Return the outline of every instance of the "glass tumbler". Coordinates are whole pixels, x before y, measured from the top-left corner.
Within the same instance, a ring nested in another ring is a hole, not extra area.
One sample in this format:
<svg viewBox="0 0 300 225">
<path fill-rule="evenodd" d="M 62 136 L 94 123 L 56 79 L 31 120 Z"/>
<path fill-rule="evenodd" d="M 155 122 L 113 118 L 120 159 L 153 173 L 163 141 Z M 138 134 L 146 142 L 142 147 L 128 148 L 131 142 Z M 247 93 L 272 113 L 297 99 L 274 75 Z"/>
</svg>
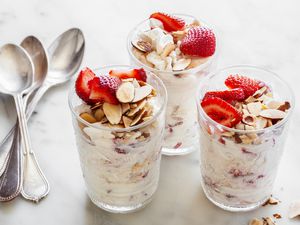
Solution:
<svg viewBox="0 0 300 225">
<path fill-rule="evenodd" d="M 135 66 L 141 67 L 156 74 L 163 82 L 167 88 L 168 96 L 167 112 L 164 141 L 163 146 L 162 153 L 166 155 L 182 155 L 190 153 L 198 149 L 199 141 L 198 132 L 197 113 L 194 97 L 202 78 L 210 72 L 215 66 L 214 62 L 217 54 L 217 49 L 213 56 L 203 59 L 203 63 L 191 69 L 170 72 L 158 70 L 150 67 L 137 58 L 133 51 L 132 41 L 142 32 L 150 29 L 149 18 L 136 26 L 129 34 L 127 44 L 131 64 Z M 196 19 L 195 17 L 179 14 L 175 15 L 184 19 L 186 23 L 190 23 Z M 210 27 L 204 22 L 200 21 L 200 24 Z"/>
<path fill-rule="evenodd" d="M 94 204 L 107 211 L 117 213 L 125 213 L 135 211 L 150 202 L 157 188 L 159 179 L 162 141 L 165 122 L 165 112 L 167 100 L 167 95 L 165 87 L 160 79 L 152 73 L 147 73 L 147 82 L 155 88 L 157 92 L 157 96 L 153 98 L 154 111 L 153 118 L 145 122 L 135 126 L 127 128 L 112 128 L 88 123 L 79 116 L 80 113 L 85 111 L 88 106 L 81 101 L 74 90 L 75 85 L 74 80 L 70 88 L 69 97 L 69 105 L 72 115 L 76 141 L 84 179 L 88 195 Z M 127 66 L 111 66 L 95 70 L 96 75 L 108 74 L 111 69 L 124 70 L 133 69 Z"/>
<path fill-rule="evenodd" d="M 285 142 L 288 129 L 288 122 L 294 106 L 294 101 L 293 94 L 290 88 L 280 77 L 273 73 L 260 68 L 249 66 L 233 66 L 221 70 L 207 77 L 206 81 L 201 86 L 197 95 L 198 119 L 200 126 L 200 162 L 202 182 L 203 189 L 208 199 L 216 205 L 223 209 L 230 211 L 248 211 L 256 208 L 262 205 L 271 195 L 278 168 L 284 147 Z M 237 74 L 264 81 L 272 91 L 275 99 L 279 101 L 289 101 L 291 106 L 284 119 L 272 126 L 258 130 L 240 130 L 226 127 L 214 121 L 205 113 L 200 104 L 202 98 L 207 91 L 212 90 L 225 89 L 224 80 L 231 74 Z M 255 137 L 254 141 L 248 144 L 240 141 L 242 136 Z M 230 138 L 225 135 L 229 133 L 234 134 Z"/>
</svg>

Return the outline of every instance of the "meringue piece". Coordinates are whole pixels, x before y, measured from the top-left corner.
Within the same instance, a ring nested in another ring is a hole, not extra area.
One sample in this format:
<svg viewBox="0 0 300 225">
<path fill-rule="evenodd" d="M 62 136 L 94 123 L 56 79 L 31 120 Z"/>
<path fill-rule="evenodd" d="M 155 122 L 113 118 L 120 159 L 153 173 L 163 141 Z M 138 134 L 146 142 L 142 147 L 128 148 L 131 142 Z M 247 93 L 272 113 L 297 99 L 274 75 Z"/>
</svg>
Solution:
<svg viewBox="0 0 300 225">
<path fill-rule="evenodd" d="M 159 39 L 156 39 L 156 50 L 158 54 L 161 54 L 166 46 L 170 44 L 174 44 L 172 35 L 169 34 L 161 36 Z"/>
<path fill-rule="evenodd" d="M 146 57 L 147 60 L 154 65 L 156 69 L 161 70 L 165 70 L 166 64 L 165 60 L 164 60 L 160 57 L 161 56 L 156 53 L 158 52 L 153 51 L 149 53 Z"/>
<path fill-rule="evenodd" d="M 163 24 L 160 20 L 154 18 L 150 18 L 149 21 L 151 29 L 152 28 L 159 28 L 164 29 Z"/>
<path fill-rule="evenodd" d="M 175 51 L 176 50 L 172 51 L 169 55 L 169 57 L 173 58 L 172 59 L 172 64 L 175 64 L 177 61 L 177 55 Z"/>
<path fill-rule="evenodd" d="M 165 59 L 166 63 L 166 67 L 165 70 L 168 71 L 172 71 L 173 70 L 172 65 L 172 58 L 171 57 L 166 57 Z"/>
<path fill-rule="evenodd" d="M 154 47 L 156 45 L 156 41 L 160 39 L 161 37 L 165 35 L 164 31 L 162 29 L 158 28 L 155 28 L 144 32 L 143 35 L 147 37 L 146 38 L 152 39 L 151 40 Z"/>
</svg>

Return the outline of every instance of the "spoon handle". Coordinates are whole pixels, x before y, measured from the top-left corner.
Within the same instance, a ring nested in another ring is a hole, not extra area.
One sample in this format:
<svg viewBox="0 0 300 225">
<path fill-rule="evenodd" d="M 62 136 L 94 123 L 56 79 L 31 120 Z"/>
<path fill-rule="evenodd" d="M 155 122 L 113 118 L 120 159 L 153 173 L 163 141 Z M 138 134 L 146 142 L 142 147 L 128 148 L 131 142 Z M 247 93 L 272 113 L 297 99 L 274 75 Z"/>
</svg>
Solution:
<svg viewBox="0 0 300 225">
<path fill-rule="evenodd" d="M 40 168 L 38 164 L 31 146 L 27 124 L 27 119 L 25 113 L 22 96 L 17 94 L 14 98 L 16 103 L 17 112 L 19 120 L 19 129 L 22 138 L 24 151 L 24 166 L 23 170 L 24 170 L 23 174 L 24 178 L 21 192 L 23 197 L 30 200 L 37 202 L 42 198 L 46 196 L 49 192 L 49 184 L 46 178 Z"/>
</svg>

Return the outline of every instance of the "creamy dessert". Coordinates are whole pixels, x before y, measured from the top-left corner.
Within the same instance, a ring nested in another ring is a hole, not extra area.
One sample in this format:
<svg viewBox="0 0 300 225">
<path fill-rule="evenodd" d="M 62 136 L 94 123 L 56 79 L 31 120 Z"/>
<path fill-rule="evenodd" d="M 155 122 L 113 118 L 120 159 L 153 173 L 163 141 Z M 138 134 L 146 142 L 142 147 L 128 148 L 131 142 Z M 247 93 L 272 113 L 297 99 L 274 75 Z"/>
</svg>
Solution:
<svg viewBox="0 0 300 225">
<path fill-rule="evenodd" d="M 208 73 L 215 57 L 216 43 L 216 38 L 214 32 L 204 23 L 199 21 L 193 17 L 182 15 L 170 15 L 158 12 L 152 14 L 148 19 L 140 24 L 134 29 L 129 36 L 128 48 L 132 63 L 142 67 L 153 72 L 161 78 L 166 86 L 169 99 L 167 107 L 167 118 L 163 152 L 164 154 L 173 155 L 185 154 L 196 150 L 198 143 L 198 126 L 196 114 L 196 108 L 193 97 L 195 95 L 197 87 L 202 77 Z"/>
<path fill-rule="evenodd" d="M 282 153 L 286 130 L 284 120 L 289 113 L 290 103 L 273 92 L 272 86 L 261 81 L 244 76 L 238 75 L 229 75 L 225 81 L 226 90 L 209 90 L 203 96 L 199 108 L 199 121 L 201 128 L 200 136 L 201 150 L 201 155 L 200 159 L 203 189 L 210 200 L 222 208 L 233 211 L 249 210 L 261 205 L 270 197 Z"/>
<path fill-rule="evenodd" d="M 142 69 L 126 69 L 122 68 L 112 69 L 106 74 L 101 70 L 102 75 L 97 76 L 92 70 L 87 68 L 81 71 L 76 81 L 76 93 L 81 100 L 71 106 L 75 115 L 74 124 L 78 149 L 84 178 L 89 196 L 96 205 L 108 211 L 115 212 L 126 212 L 133 211 L 143 206 L 150 201 L 158 185 L 161 154 L 161 144 L 163 136 L 165 103 L 166 99 L 164 88 L 157 77 L 148 74 Z"/>
</svg>

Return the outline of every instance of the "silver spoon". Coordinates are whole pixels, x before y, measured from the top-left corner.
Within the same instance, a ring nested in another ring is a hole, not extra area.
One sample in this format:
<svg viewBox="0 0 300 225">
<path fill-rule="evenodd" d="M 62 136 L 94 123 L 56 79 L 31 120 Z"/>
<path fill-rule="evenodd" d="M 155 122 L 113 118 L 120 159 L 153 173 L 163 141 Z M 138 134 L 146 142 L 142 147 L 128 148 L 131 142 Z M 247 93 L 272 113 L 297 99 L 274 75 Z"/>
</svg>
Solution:
<svg viewBox="0 0 300 225">
<path fill-rule="evenodd" d="M 81 64 L 84 53 L 85 46 L 85 42 L 83 34 L 81 30 L 76 28 L 72 28 L 59 36 L 51 45 L 48 50 L 50 66 L 49 71 L 45 80 L 43 84 L 33 96 L 27 109 L 27 118 L 29 118 L 34 110 L 37 104 L 43 95 L 49 88 L 53 86 L 67 81 L 76 73 L 79 68 Z M 0 150 L 4 146 L 0 146 Z"/>
<path fill-rule="evenodd" d="M 48 69 L 48 62 L 47 55 L 44 48 L 42 44 L 36 37 L 32 36 L 27 36 L 21 43 L 21 45 L 26 51 L 30 56 L 33 62 L 35 71 L 32 82 L 31 86 L 27 90 L 23 98 L 25 107 L 27 106 L 28 100 L 31 95 L 42 83 L 47 73 Z M 0 177 L 5 169 L 10 149 L 13 138 L 13 133 L 18 125 L 16 123 L 12 130 L 10 130 L 10 135 L 6 136 L 1 145 L 0 152 Z"/>
<path fill-rule="evenodd" d="M 23 103 L 23 95 L 27 92 L 30 87 L 33 78 L 34 70 L 33 64 L 29 56 L 25 51 L 25 50 L 18 46 L 13 44 L 6 44 L 0 48 L 0 91 L 10 95 L 14 97 L 17 112 L 20 131 L 24 148 L 26 151 L 30 151 L 31 148 L 31 144 L 28 131 L 27 122 L 25 111 Z M 20 179 L 20 167 L 16 167 L 16 174 Z M 20 151 L 18 151 L 16 155 L 19 162 L 19 155 Z M 9 181 L 4 183 L 2 181 L 1 186 L 5 185 L 9 183 Z M 13 146 L 19 144 L 14 142 L 13 142 Z M 14 191 L 18 194 L 18 189 Z M 15 141 L 18 139 L 14 139 Z"/>
<path fill-rule="evenodd" d="M 37 104 L 46 91 L 51 87 L 67 81 L 73 76 L 78 69 L 81 64 L 84 52 L 85 44 L 83 33 L 78 28 L 74 28 L 65 32 L 56 39 L 50 46 L 48 50 L 49 58 L 49 72 L 46 77 L 43 83 L 33 97 L 30 102 L 27 109 L 27 117 L 29 118 L 34 110 Z M 37 195 L 29 192 L 30 190 L 34 190 L 34 187 L 29 187 L 30 183 L 34 183 L 29 181 L 32 176 L 31 174 L 27 179 L 24 175 L 23 187 L 21 191 L 22 196 L 27 199 L 32 200 L 37 202 L 46 195 L 41 195 L 36 199 Z M 29 169 L 28 174 L 31 172 Z M 50 189 L 48 189 L 47 195 Z M 29 180 L 27 183 L 26 180 Z"/>
</svg>

